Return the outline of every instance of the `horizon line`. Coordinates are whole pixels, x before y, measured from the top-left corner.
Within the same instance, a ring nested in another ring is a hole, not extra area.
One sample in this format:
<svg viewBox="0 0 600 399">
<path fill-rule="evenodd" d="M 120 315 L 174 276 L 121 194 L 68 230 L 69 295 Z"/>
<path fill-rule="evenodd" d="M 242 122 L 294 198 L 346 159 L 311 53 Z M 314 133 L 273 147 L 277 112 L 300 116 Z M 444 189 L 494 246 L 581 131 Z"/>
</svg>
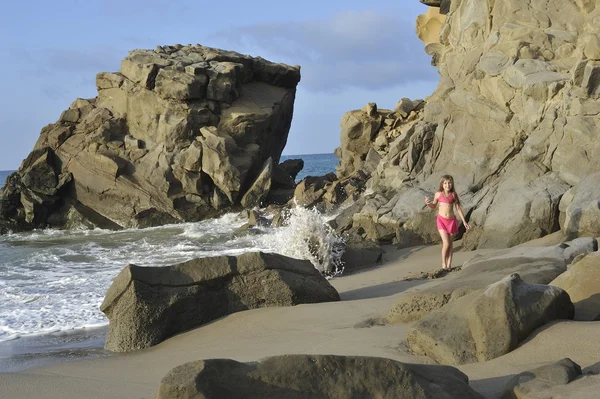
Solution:
<svg viewBox="0 0 600 399">
<path fill-rule="evenodd" d="M 334 155 L 333 151 L 332 153 L 320 153 L 302 154 L 288 154 L 290 155 L 285 154 L 281 154 L 281 156 L 287 156 L 285 157 L 295 156 L 293 157 L 297 156 L 297 157 L 309 155 Z M 0 172 L 13 172 L 18 171 L 18 167 L 17 169 L 14 169 L 0 170 Z"/>
</svg>

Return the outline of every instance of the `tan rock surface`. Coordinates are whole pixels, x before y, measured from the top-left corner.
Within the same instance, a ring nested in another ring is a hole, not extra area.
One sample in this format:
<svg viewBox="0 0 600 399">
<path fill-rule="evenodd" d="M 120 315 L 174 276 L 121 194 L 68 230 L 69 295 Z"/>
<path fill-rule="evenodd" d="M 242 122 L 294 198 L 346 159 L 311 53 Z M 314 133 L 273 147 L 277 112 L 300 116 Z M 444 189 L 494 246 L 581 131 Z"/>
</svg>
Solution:
<svg viewBox="0 0 600 399">
<path fill-rule="evenodd" d="M 433 43 L 439 43 L 439 34 L 446 17 L 440 13 L 440 9 L 437 7 L 430 7 L 425 14 L 422 14 L 417 17 L 416 24 L 416 32 L 418 37 L 427 45 Z"/>
<path fill-rule="evenodd" d="M 399 243 L 431 242 L 430 232 L 414 225 L 425 222 L 417 210 L 401 218 L 388 211 L 397 204 L 412 200 L 398 193 L 419 189 L 429 192 L 436 190 L 441 174 L 453 174 L 471 225 L 476 227 L 464 237 L 467 248 L 485 247 L 494 248 L 510 247 L 557 231 L 560 225 L 570 238 L 597 235 L 597 196 L 590 181 L 600 170 L 599 75 L 598 53 L 600 32 L 596 23 L 600 10 L 595 1 L 557 1 L 523 3 L 518 0 L 489 3 L 464 0 L 424 2 L 434 7 L 417 20 L 418 31 L 427 44 L 425 49 L 441 72 L 438 87 L 412 119 L 404 110 L 368 112 L 351 110 L 342 120 L 341 148 L 335 153 L 341 158 L 337 172 L 341 179 L 361 170 L 366 174 L 367 202 L 351 230 L 370 240 Z M 569 189 L 579 192 L 581 197 L 567 212 L 568 204 L 561 205 L 561 199 Z M 438 15 L 445 18 L 437 34 L 431 34 L 426 25 Z M 378 165 L 366 167 L 368 153 L 378 154 Z M 583 216 L 582 222 L 570 216 L 579 213 Z M 359 115 L 361 123 L 348 123 Z M 365 234 L 366 227 L 377 234 Z M 558 220 L 559 211 L 565 222 Z"/>
<path fill-rule="evenodd" d="M 406 341 L 409 349 L 415 354 L 428 356 L 437 362 L 443 364 L 457 365 L 490 360 L 510 352 L 526 339 L 533 330 L 549 322 L 559 319 L 573 319 L 574 308 L 567 293 L 560 288 L 539 284 L 529 284 L 524 282 L 518 274 L 513 274 L 479 291 L 466 295 L 436 311 L 417 323 L 407 334 Z"/>
<path fill-rule="evenodd" d="M 589 321 L 596 320 L 600 317 L 600 252 L 593 252 L 586 255 L 568 268 L 568 270 L 549 283 L 549 284 L 564 289 L 569 295 L 575 307 L 575 320 Z"/>
<path fill-rule="evenodd" d="M 218 49 L 190 45 L 159 47 L 155 50 L 134 50 L 122 61 L 120 72 L 97 74 L 98 97 L 90 100 L 78 99 L 62 114 L 57 122 L 43 129 L 29 161 L 20 168 L 18 176 L 2 194 L 11 201 L 2 201 L 0 216 L 18 229 L 52 226 L 57 227 L 73 226 L 75 220 L 69 220 L 73 207 L 87 211 L 78 213 L 84 226 L 116 227 L 142 227 L 185 221 L 196 221 L 212 217 L 238 206 L 247 189 L 251 187 L 268 158 L 278 163 L 291 123 L 296 86 L 300 78 L 299 67 L 293 67 Z M 269 187 L 263 184 L 255 197 L 261 198 L 267 195 Z M 60 176 L 72 176 L 66 180 L 59 186 Z"/>
</svg>

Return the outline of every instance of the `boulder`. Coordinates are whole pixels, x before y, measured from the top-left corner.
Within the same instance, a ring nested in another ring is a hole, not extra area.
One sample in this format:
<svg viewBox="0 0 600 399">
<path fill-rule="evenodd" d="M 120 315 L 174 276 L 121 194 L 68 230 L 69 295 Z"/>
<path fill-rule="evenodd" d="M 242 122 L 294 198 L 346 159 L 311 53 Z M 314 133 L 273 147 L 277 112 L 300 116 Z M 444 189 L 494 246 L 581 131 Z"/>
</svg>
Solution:
<svg viewBox="0 0 600 399">
<path fill-rule="evenodd" d="M 547 284 L 565 271 L 570 258 L 565 258 L 565 252 L 570 248 L 565 244 L 549 247 L 522 247 L 499 251 L 486 255 L 477 256 L 464 264 L 461 271 L 455 274 L 445 281 L 433 286 L 413 288 L 399 295 L 396 302 L 387 313 L 386 319 L 388 323 L 404 323 L 422 319 L 431 312 L 451 303 L 464 296 L 492 284 L 513 273 L 518 273 L 521 279 L 530 284 Z"/>
<path fill-rule="evenodd" d="M 575 307 L 575 315 L 574 320 L 589 321 L 597 320 L 600 316 L 600 252 L 596 251 L 585 255 L 569 267 L 567 271 L 561 274 L 548 284 L 561 288 L 566 291 L 569 295 Z"/>
<path fill-rule="evenodd" d="M 324 176 L 322 177 L 308 176 L 296 185 L 294 192 L 294 201 L 299 205 L 308 208 L 313 206 L 320 201 L 325 193 L 326 186 L 332 183 L 328 177 Z"/>
<path fill-rule="evenodd" d="M 547 389 L 541 391 L 531 392 L 523 398 L 539 399 L 551 397 L 556 398 L 592 399 L 596 398 L 600 389 L 600 374 L 586 373 L 568 384 L 560 384 L 552 386 Z"/>
<path fill-rule="evenodd" d="M 446 366 L 407 364 L 388 359 L 369 357 L 322 355 L 285 355 L 266 358 L 257 363 L 243 363 L 228 359 L 212 359 L 186 363 L 171 370 L 161 381 L 156 399 L 211 398 L 227 399 L 240 398 L 256 399 L 285 398 L 293 399 L 326 398 L 404 398 L 408 399 L 443 398 L 483 398 L 469 386 L 467 376 L 455 368 Z"/>
<path fill-rule="evenodd" d="M 518 374 L 509 381 L 501 399 L 539 399 L 553 397 L 550 393 L 554 387 L 568 384 L 580 376 L 582 372 L 581 367 L 570 359 L 566 358 L 553 363 L 549 364 Z"/>
<path fill-rule="evenodd" d="M 480 291 L 474 292 L 455 301 L 432 313 L 409 330 L 406 337 L 407 346 L 416 355 L 425 355 L 442 364 L 458 365 L 462 364 L 487 361 L 505 354 L 513 350 L 528 337 L 533 330 L 553 320 L 573 318 L 574 308 L 568 294 L 560 288 L 539 284 L 529 284 L 524 282 L 517 273 L 510 275 Z"/>
<path fill-rule="evenodd" d="M 235 257 L 229 256 L 195 259 L 176 265 L 164 267 L 141 267 L 130 264 L 120 272 L 111 285 L 100 308 L 109 318 L 109 328 L 105 345 L 106 350 L 122 352 L 153 346 L 171 336 L 232 313 L 244 310 L 272 306 L 291 306 L 303 303 L 311 303 L 340 300 L 338 293 L 314 267 L 309 261 L 293 259 L 279 255 L 254 252 Z"/>
<path fill-rule="evenodd" d="M 415 107 L 415 104 L 408 98 L 402 98 L 402 99 L 398 101 L 398 102 L 394 108 L 394 112 L 399 112 L 402 117 L 406 118 Z"/>
<path fill-rule="evenodd" d="M 485 213 L 478 210 L 473 212 L 471 216 L 471 222 L 482 227 L 482 234 L 475 241 L 477 245 L 470 244 L 464 247 L 468 249 L 483 248 L 496 248 L 509 247 L 541 237 L 558 230 L 559 222 L 558 213 L 560 199 L 570 186 L 558 178 L 556 174 L 546 174 L 537 176 L 539 172 L 524 170 L 529 167 L 523 165 L 521 170 L 515 166 L 512 179 L 508 179 L 500 184 L 494 196 L 494 201 L 485 209 Z"/>
</svg>

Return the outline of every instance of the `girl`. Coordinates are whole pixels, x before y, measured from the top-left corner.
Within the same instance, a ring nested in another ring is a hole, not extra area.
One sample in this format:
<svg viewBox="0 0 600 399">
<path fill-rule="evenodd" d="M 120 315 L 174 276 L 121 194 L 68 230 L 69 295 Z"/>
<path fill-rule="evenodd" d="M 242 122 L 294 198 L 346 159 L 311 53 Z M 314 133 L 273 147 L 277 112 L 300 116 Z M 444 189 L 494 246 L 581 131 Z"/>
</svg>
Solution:
<svg viewBox="0 0 600 399">
<path fill-rule="evenodd" d="M 461 204 L 458 195 L 454 189 L 454 181 L 452 176 L 446 174 L 441 178 L 438 190 L 435 194 L 433 202 L 425 196 L 425 204 L 430 208 L 435 209 L 437 204 L 440 203 L 437 219 L 437 228 L 441 237 L 443 242 L 442 253 L 442 269 L 447 270 L 451 269 L 453 250 L 453 241 L 454 237 L 458 232 L 458 223 L 454 211 L 454 205 L 466 229 L 470 229 L 470 225 L 466 222 Z"/>
</svg>

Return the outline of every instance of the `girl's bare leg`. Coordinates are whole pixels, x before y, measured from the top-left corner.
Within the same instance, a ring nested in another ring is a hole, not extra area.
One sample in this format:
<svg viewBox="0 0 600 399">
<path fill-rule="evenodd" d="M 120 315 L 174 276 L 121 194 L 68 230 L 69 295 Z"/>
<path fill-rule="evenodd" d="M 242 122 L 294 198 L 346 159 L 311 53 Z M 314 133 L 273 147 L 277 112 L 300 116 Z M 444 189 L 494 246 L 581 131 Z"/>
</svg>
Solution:
<svg viewBox="0 0 600 399">
<path fill-rule="evenodd" d="M 446 263 L 446 267 L 447 269 L 451 269 L 452 267 L 453 249 L 453 245 L 454 235 L 448 235 L 449 237 L 449 247 L 447 252 Z"/>
<path fill-rule="evenodd" d="M 448 255 L 451 243 L 450 237 L 448 233 L 446 231 L 442 230 L 438 230 L 440 235 L 443 242 L 442 251 L 442 269 L 447 269 L 447 263 Z"/>
</svg>

